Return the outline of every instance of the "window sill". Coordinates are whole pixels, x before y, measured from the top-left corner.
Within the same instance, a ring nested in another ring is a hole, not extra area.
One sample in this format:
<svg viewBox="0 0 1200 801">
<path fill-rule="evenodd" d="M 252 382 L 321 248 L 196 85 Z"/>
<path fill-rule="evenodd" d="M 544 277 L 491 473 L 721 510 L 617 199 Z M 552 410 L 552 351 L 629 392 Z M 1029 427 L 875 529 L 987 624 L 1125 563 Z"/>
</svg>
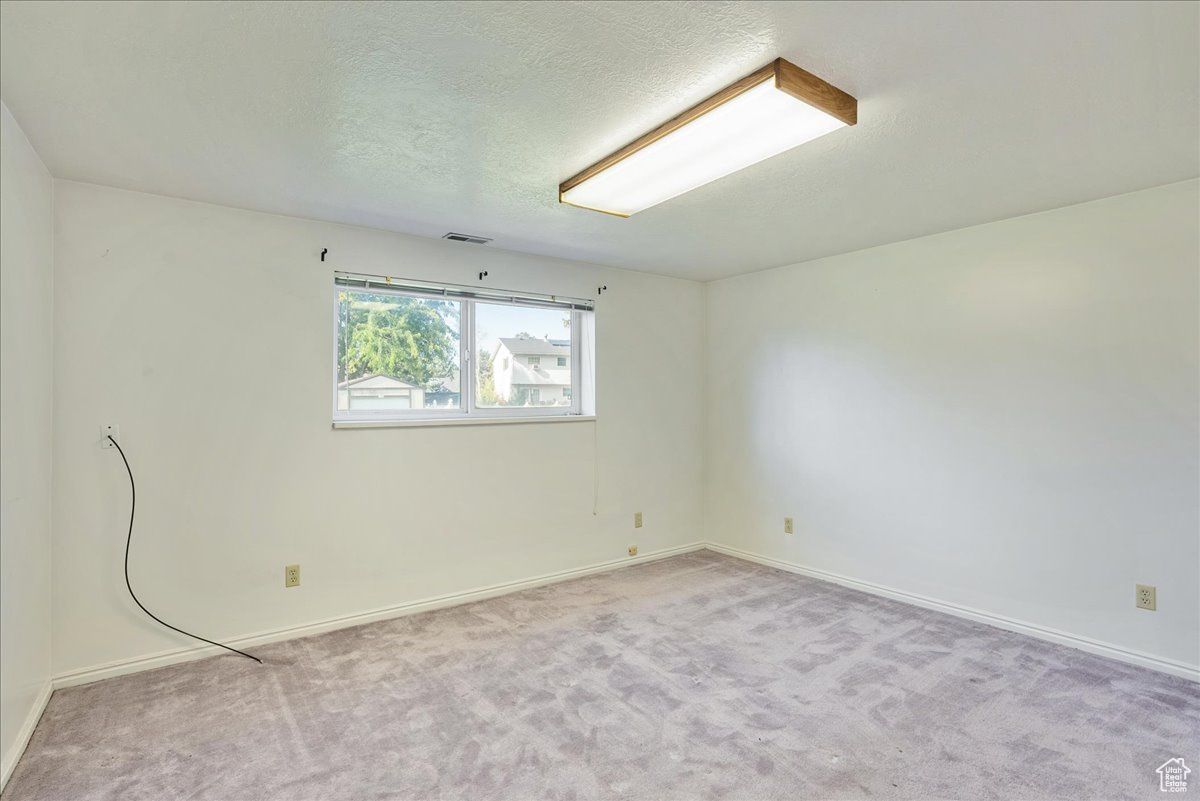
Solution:
<svg viewBox="0 0 1200 801">
<path fill-rule="evenodd" d="M 482 425 L 496 425 L 592 422 L 596 420 L 595 415 L 545 415 L 543 416 L 509 417 L 463 417 L 442 419 L 384 420 L 335 420 L 331 425 L 335 429 L 374 428 L 440 427 Z"/>
</svg>

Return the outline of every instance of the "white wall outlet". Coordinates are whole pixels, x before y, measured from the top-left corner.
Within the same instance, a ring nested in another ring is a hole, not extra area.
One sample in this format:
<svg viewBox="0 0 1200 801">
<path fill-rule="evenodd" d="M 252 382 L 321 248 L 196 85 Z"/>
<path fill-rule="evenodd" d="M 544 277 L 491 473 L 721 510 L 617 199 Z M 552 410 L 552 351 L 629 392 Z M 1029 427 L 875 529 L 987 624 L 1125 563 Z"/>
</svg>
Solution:
<svg viewBox="0 0 1200 801">
<path fill-rule="evenodd" d="M 298 565 L 289 565 L 285 566 L 285 587 L 287 588 L 300 586 L 300 566 Z"/>
<path fill-rule="evenodd" d="M 1136 587 L 1136 607 L 1152 611 L 1156 611 L 1156 587 L 1151 585 L 1144 585 L 1138 584 Z"/>
<path fill-rule="evenodd" d="M 628 552 L 629 556 L 637 556 L 638 552 L 638 545 L 629 545 Z"/>
<path fill-rule="evenodd" d="M 115 447 L 112 441 L 108 440 L 110 435 L 113 440 L 119 441 L 120 437 L 120 430 L 118 425 L 113 424 L 101 425 L 100 448 L 111 449 Z"/>
<path fill-rule="evenodd" d="M 634 512 L 634 528 L 641 528 L 643 525 L 643 517 L 642 512 Z"/>
<path fill-rule="evenodd" d="M 793 518 L 789 517 L 784 517 L 784 533 L 789 535 L 794 533 L 794 523 Z"/>
</svg>

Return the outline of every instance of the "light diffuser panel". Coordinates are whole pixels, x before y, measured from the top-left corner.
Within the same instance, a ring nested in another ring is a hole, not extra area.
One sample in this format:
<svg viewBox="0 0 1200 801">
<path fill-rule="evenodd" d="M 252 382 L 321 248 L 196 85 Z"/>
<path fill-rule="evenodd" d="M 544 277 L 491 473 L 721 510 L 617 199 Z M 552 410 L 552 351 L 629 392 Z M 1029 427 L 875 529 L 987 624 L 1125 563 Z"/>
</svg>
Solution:
<svg viewBox="0 0 1200 801">
<path fill-rule="evenodd" d="M 565 203 L 626 217 L 841 128 L 856 118 L 847 114 L 844 102 L 830 111 L 797 96 L 806 93 L 805 87 L 780 77 L 780 62 L 829 90 L 839 102 L 850 96 L 780 59 L 682 115 L 687 121 L 664 126 L 589 168 L 560 186 L 560 200 Z M 823 102 L 819 92 L 815 102 Z"/>
</svg>

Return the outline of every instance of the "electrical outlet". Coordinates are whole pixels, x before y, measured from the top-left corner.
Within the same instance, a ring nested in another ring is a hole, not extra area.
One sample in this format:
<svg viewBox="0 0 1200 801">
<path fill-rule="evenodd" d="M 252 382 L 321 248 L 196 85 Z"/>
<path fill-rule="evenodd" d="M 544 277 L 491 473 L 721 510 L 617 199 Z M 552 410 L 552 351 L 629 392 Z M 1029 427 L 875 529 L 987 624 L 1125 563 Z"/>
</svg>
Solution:
<svg viewBox="0 0 1200 801">
<path fill-rule="evenodd" d="M 629 545 L 628 552 L 629 556 L 638 556 L 638 545 Z"/>
<path fill-rule="evenodd" d="M 1144 585 L 1138 584 L 1136 587 L 1136 607 L 1152 611 L 1156 611 L 1156 587 L 1151 585 Z"/>
<path fill-rule="evenodd" d="M 643 525 L 643 517 L 642 512 L 634 512 L 634 528 L 641 528 Z"/>
<path fill-rule="evenodd" d="M 789 517 L 784 517 L 784 533 L 789 535 L 794 533 L 794 527 L 793 518 Z"/>
<path fill-rule="evenodd" d="M 120 437 L 120 430 L 118 425 L 113 424 L 101 425 L 100 447 L 104 449 L 111 449 L 115 447 L 113 442 L 108 439 L 109 435 L 114 440 L 119 441 Z"/>
<path fill-rule="evenodd" d="M 300 585 L 300 567 L 298 564 L 285 566 L 285 588 L 296 587 Z"/>
</svg>

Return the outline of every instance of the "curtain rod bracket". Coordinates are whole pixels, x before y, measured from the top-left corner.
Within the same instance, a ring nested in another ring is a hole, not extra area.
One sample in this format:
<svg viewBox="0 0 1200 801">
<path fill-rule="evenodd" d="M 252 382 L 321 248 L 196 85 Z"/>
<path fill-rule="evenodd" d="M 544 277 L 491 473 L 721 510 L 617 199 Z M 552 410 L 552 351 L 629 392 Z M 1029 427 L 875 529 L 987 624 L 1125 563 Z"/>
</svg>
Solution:
<svg viewBox="0 0 1200 801">
<path fill-rule="evenodd" d="M 608 289 L 607 285 L 603 285 L 603 286 L 598 287 L 598 295 L 602 295 L 604 291 Z"/>
<path fill-rule="evenodd" d="M 325 262 L 325 258 L 327 253 L 328 253 L 328 248 L 323 248 L 320 254 L 320 258 L 321 262 Z"/>
<path fill-rule="evenodd" d="M 479 273 L 479 280 L 482 281 L 489 274 L 487 271 L 483 271 Z"/>
</svg>

